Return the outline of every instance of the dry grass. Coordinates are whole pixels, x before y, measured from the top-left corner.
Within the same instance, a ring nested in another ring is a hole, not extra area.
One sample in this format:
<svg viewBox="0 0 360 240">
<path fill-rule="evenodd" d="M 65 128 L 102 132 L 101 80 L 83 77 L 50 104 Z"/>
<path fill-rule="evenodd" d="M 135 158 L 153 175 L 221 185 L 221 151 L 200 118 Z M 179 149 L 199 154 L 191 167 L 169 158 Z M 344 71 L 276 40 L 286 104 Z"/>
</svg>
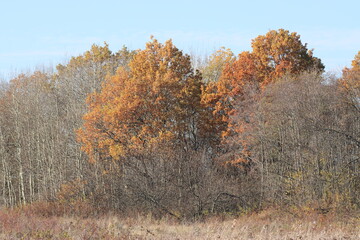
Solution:
<svg viewBox="0 0 360 240">
<path fill-rule="evenodd" d="M 260 213 L 231 219 L 228 217 L 213 217 L 201 222 L 192 223 L 188 222 L 179 223 L 171 219 L 155 220 L 150 217 L 121 218 L 116 216 L 107 216 L 99 218 L 44 217 L 12 211 L 0 211 L 0 239 L 290 239 L 360 239 L 360 217 L 343 218 L 342 221 L 330 214 L 325 216 L 320 214 L 314 214 L 304 217 L 295 217 L 291 214 L 272 210 L 268 210 Z"/>
</svg>

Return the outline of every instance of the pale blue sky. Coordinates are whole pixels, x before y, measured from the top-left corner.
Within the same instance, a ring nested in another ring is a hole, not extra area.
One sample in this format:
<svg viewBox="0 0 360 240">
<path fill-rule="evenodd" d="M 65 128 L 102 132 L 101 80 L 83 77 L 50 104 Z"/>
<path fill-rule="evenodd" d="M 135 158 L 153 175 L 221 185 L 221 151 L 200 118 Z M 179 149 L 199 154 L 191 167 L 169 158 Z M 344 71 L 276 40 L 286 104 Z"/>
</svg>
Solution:
<svg viewBox="0 0 360 240">
<path fill-rule="evenodd" d="M 315 48 L 314 55 L 321 58 L 326 67 L 326 71 L 340 71 L 345 65 L 349 66 L 356 53 L 360 50 L 360 0 L 325 1 L 321 0 L 285 1 L 274 0 L 270 1 L 251 0 L 243 1 L 228 0 L 206 1 L 187 0 L 175 1 L 150 1 L 130 0 L 126 1 L 104 0 L 63 0 L 59 1 L 43 0 L 0 0 L 0 25 L 0 78 L 8 78 L 15 72 L 30 70 L 40 66 L 55 66 L 66 61 L 69 57 L 82 53 L 90 48 L 93 43 L 101 44 L 105 41 L 109 43 L 112 50 L 116 51 L 124 45 L 131 49 L 143 48 L 151 34 L 161 41 L 172 38 L 176 46 L 186 52 L 192 52 L 196 54 L 208 54 L 222 46 L 230 48 L 237 54 L 242 51 L 250 49 L 251 39 L 264 34 L 269 30 L 283 28 L 300 34 L 303 43 L 308 43 L 308 48 Z"/>
</svg>

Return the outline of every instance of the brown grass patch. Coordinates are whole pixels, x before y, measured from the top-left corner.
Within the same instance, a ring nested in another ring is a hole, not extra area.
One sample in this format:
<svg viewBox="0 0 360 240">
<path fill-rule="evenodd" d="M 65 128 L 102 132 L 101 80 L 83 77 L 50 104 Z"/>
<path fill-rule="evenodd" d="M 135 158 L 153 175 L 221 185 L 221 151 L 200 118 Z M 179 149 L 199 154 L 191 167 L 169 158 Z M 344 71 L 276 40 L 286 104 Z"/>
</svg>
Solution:
<svg viewBox="0 0 360 240">
<path fill-rule="evenodd" d="M 0 239 L 289 239 L 338 239 L 360 239 L 360 218 L 355 216 L 340 218 L 331 214 L 327 215 L 314 213 L 306 217 L 297 217 L 292 213 L 275 210 L 267 210 L 254 214 L 235 218 L 223 216 L 212 217 L 200 222 L 181 222 L 171 219 L 156 220 L 149 216 L 140 216 L 129 218 L 123 218 L 119 216 L 109 215 L 97 218 L 63 217 L 44 217 L 37 215 L 25 214 L 19 211 L 1 210 L 0 215 Z"/>
</svg>

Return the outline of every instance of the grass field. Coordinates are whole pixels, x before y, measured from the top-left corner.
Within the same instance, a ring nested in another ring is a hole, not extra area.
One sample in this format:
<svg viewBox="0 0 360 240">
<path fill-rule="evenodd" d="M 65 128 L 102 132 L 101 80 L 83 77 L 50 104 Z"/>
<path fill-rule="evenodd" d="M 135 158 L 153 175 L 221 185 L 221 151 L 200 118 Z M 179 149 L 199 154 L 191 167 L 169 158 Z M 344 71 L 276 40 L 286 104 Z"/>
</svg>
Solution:
<svg viewBox="0 0 360 240">
<path fill-rule="evenodd" d="M 323 215 L 314 213 L 310 215 L 302 216 L 295 216 L 287 212 L 280 211 L 268 210 L 258 213 L 234 218 L 229 216 L 217 217 L 212 217 L 202 221 L 192 222 L 181 222 L 170 219 L 155 220 L 151 216 L 143 217 L 122 218 L 121 216 L 110 215 L 94 218 L 61 217 L 42 217 L 31 214 L 25 214 L 22 212 L 4 210 L 0 212 L 0 239 L 289 239 L 329 239 L 333 240 L 348 239 L 360 239 L 360 217 L 336 217 L 331 214 Z"/>
</svg>

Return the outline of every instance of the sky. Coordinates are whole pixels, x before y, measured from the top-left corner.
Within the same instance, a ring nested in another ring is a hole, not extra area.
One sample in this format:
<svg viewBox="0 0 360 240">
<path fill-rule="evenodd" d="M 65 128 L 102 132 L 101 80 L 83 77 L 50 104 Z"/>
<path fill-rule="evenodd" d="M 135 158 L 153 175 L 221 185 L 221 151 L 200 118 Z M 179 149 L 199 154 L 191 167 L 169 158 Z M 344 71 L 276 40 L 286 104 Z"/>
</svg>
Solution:
<svg viewBox="0 0 360 240">
<path fill-rule="evenodd" d="M 101 45 L 106 41 L 114 53 L 125 45 L 130 49 L 143 49 L 152 35 L 161 42 L 171 39 L 177 47 L 185 52 L 200 55 L 209 55 L 222 46 L 229 48 L 236 54 L 251 49 L 251 40 L 272 30 L 276 30 L 282 28 L 299 34 L 303 43 L 307 43 L 307 47 L 314 50 L 314 56 L 319 57 L 325 65 L 327 71 L 338 73 L 346 66 L 350 66 L 354 57 L 360 49 L 360 0 L 327 1 L 319 0 L 284 1 L 276 0 L 267 1 L 263 0 L 216 0 L 183 0 L 179 1 L 171 0 L 164 1 L 160 0 L 117 0 L 0 0 L 0 79 L 8 79 L 21 72 L 53 67 L 60 63 L 65 63 L 70 57 L 78 55 L 90 49 L 92 44 Z"/>
</svg>

